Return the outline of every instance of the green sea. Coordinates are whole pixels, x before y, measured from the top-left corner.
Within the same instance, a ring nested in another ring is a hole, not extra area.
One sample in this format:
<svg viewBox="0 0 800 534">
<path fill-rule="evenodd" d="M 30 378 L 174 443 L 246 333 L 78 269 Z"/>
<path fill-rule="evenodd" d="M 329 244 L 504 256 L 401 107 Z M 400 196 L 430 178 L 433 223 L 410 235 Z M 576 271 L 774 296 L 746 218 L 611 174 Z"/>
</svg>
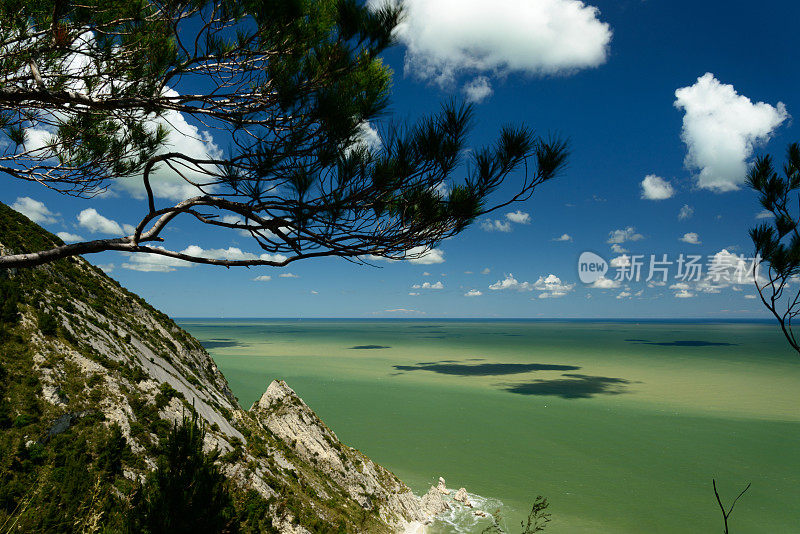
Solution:
<svg viewBox="0 0 800 534">
<path fill-rule="evenodd" d="M 249 408 L 274 378 L 284 379 L 348 445 L 355 447 L 394 472 L 420 495 L 442 475 L 452 489 L 461 487 L 488 500 L 482 506 L 499 507 L 510 532 L 516 532 L 536 494 L 548 497 L 553 519 L 547 533 L 679 533 L 722 532 L 722 521 L 711 483 L 715 477 L 723 500 L 730 501 L 750 482 L 751 488 L 740 500 L 731 519 L 731 533 L 800 533 L 800 357 L 790 351 L 775 325 L 766 323 L 612 322 L 564 321 L 246 320 L 183 319 L 179 322 L 209 349 L 244 408 Z M 432 532 L 479 532 L 487 523 L 465 513 L 438 522 Z"/>
</svg>

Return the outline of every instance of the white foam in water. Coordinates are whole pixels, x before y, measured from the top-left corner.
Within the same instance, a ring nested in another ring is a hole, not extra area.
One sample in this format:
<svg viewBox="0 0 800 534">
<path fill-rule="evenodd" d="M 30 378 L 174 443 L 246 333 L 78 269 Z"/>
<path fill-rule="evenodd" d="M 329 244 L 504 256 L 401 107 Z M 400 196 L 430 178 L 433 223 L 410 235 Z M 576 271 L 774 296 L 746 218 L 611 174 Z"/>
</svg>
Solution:
<svg viewBox="0 0 800 534">
<path fill-rule="evenodd" d="M 503 504 L 501 500 L 485 497 L 467 492 L 469 501 L 473 507 L 466 506 L 452 499 L 455 490 L 448 488 L 451 492 L 450 496 L 444 496 L 452 509 L 438 516 L 432 525 L 431 531 L 438 533 L 469 534 L 479 532 L 491 524 L 493 515 L 498 509 L 502 509 Z M 486 513 L 486 517 L 480 517 L 475 514 L 476 510 Z"/>
</svg>

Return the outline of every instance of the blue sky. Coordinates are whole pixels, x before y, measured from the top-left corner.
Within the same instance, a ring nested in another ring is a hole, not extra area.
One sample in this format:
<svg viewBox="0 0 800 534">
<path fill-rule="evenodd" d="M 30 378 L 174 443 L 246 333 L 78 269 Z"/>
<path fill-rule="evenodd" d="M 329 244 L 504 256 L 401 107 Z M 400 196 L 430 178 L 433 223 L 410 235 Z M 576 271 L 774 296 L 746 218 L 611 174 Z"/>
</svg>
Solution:
<svg viewBox="0 0 800 534">
<path fill-rule="evenodd" d="M 490 142 L 502 124 L 525 122 L 542 134 L 555 133 L 569 138 L 572 152 L 566 172 L 538 189 L 532 199 L 480 221 L 454 239 L 444 241 L 428 263 L 376 262 L 381 268 L 362 267 L 337 259 L 305 260 L 285 268 L 227 269 L 202 266 L 153 265 L 115 252 L 87 257 L 164 312 L 177 317 L 670 317 L 737 318 L 766 316 L 750 284 L 675 280 L 674 264 L 664 285 L 615 279 L 614 267 L 604 281 L 587 285 L 578 280 L 578 256 L 589 250 L 610 261 L 626 254 L 652 255 L 701 255 L 704 266 L 710 261 L 734 266 L 734 254 L 752 255 L 747 230 L 759 221 L 756 195 L 741 184 L 746 163 L 756 154 L 769 152 L 781 160 L 787 143 L 800 140 L 800 131 L 793 116 L 800 114 L 797 22 L 800 8 L 796 2 L 709 2 L 646 0 L 597 1 L 586 4 L 570 0 L 496 0 L 490 13 L 482 0 L 436 1 L 412 0 L 398 46 L 384 56 L 395 72 L 391 117 L 411 120 L 438 109 L 439 103 L 452 95 L 477 101 L 472 145 Z M 49 230 L 93 239 L 112 234 L 135 222 L 144 205 L 132 188 L 118 188 L 115 195 L 91 201 L 62 197 L 43 188 L 6 178 L 0 201 L 17 206 Z M 197 244 L 204 248 L 255 251 L 245 237 L 198 234 L 179 225 L 166 236 L 174 250 Z"/>
</svg>

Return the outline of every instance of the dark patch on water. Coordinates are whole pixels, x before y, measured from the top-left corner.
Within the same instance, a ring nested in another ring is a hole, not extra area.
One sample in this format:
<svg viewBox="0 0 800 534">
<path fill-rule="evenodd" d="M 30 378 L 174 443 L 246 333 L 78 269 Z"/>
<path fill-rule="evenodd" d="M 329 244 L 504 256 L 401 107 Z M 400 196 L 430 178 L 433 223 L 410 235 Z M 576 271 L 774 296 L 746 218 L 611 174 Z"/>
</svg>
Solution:
<svg viewBox="0 0 800 534">
<path fill-rule="evenodd" d="M 737 343 L 721 342 L 714 342 L 699 340 L 680 340 L 665 342 L 658 342 L 642 339 L 626 339 L 625 341 L 639 344 L 643 344 L 657 346 L 693 347 L 725 346 L 739 345 Z"/>
<path fill-rule="evenodd" d="M 238 347 L 246 345 L 236 340 L 228 339 L 214 339 L 212 340 L 202 341 L 200 342 L 203 347 L 207 349 L 221 348 L 234 347 Z"/>
<path fill-rule="evenodd" d="M 560 371 L 578 370 L 580 367 L 569 365 L 547 364 L 490 363 L 478 364 L 461 364 L 448 359 L 440 362 L 425 362 L 414 365 L 393 365 L 397 371 L 430 371 L 442 374 L 461 376 L 495 376 L 527 373 L 537 371 L 555 370 Z"/>
<path fill-rule="evenodd" d="M 359 345 L 355 346 L 349 347 L 349 349 L 358 350 L 368 350 L 387 349 L 391 348 L 390 346 L 376 345 Z"/>
<path fill-rule="evenodd" d="M 593 376 L 578 374 L 563 374 L 564 378 L 547 380 L 543 379 L 529 382 L 507 385 L 504 389 L 509 392 L 524 395 L 551 396 L 558 396 L 565 399 L 571 399 L 590 398 L 598 394 L 615 395 L 626 393 L 626 385 L 632 383 L 627 379 L 598 376 Z"/>
</svg>

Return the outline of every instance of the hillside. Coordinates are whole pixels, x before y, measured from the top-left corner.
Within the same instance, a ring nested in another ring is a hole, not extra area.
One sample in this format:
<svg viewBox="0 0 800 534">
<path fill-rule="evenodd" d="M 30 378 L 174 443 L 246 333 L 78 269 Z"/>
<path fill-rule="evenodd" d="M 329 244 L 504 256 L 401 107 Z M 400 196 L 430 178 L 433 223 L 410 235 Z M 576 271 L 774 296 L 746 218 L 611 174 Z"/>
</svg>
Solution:
<svg viewBox="0 0 800 534">
<path fill-rule="evenodd" d="M 73 258 L 32 269 L 0 271 L 0 532 L 117 532 L 126 530 L 126 517 L 150 472 L 159 464 L 165 438 L 192 412 L 205 430 L 203 449 L 207 452 L 217 449 L 216 464 L 224 475 L 235 513 L 225 531 L 258 532 L 399 532 L 440 512 L 446 505 L 435 491 L 420 500 L 395 476 L 356 450 L 342 444 L 284 382 L 265 383 L 265 395 L 248 411 L 241 408 L 215 363 L 199 343 L 168 318 L 83 259 Z M 28 252 L 62 242 L 6 205 L 0 204 L 0 248 L 4 252 Z"/>
</svg>

